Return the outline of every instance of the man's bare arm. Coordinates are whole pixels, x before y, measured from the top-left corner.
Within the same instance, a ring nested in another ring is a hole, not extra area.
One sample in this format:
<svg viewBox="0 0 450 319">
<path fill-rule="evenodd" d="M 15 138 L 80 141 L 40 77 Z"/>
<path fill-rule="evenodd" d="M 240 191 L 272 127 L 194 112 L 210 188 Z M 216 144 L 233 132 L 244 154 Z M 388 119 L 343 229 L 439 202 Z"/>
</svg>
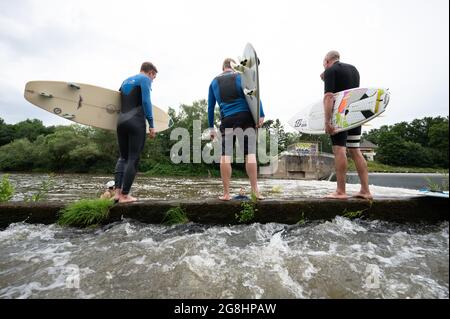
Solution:
<svg viewBox="0 0 450 319">
<path fill-rule="evenodd" d="M 324 104 L 325 122 L 325 129 L 326 133 L 331 135 L 334 134 L 334 128 L 332 125 L 331 120 L 333 109 L 334 101 L 334 94 L 329 92 L 324 95 L 323 104 Z"/>
</svg>

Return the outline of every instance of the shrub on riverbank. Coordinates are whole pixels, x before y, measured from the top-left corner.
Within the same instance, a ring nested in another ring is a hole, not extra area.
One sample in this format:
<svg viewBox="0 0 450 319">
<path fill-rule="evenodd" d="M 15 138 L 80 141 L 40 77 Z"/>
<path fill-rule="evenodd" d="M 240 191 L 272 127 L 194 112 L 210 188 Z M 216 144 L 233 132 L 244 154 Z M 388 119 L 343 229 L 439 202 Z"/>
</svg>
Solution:
<svg viewBox="0 0 450 319">
<path fill-rule="evenodd" d="M 0 183 L 0 202 L 5 202 L 10 200 L 13 196 L 14 192 L 14 188 L 11 184 L 9 180 L 8 175 L 4 175 Z"/>
<path fill-rule="evenodd" d="M 376 161 L 367 161 L 368 169 L 370 173 L 437 173 L 448 174 L 448 169 L 436 168 L 410 167 L 406 167 L 392 166 L 380 163 Z M 349 158 L 348 165 L 348 171 L 357 171 L 354 162 Z"/>
</svg>

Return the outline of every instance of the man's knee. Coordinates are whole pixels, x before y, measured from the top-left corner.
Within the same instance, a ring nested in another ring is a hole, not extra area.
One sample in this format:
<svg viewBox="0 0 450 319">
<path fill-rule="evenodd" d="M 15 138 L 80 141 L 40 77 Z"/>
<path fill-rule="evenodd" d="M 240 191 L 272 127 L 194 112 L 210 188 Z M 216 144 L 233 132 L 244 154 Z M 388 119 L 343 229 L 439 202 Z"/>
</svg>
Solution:
<svg viewBox="0 0 450 319">
<path fill-rule="evenodd" d="M 336 156 L 346 156 L 346 147 L 342 146 L 338 146 L 337 145 L 333 146 L 333 154 Z"/>
<path fill-rule="evenodd" d="M 349 148 L 348 151 L 352 159 L 359 158 L 357 157 L 362 157 L 362 154 L 359 148 Z"/>
<path fill-rule="evenodd" d="M 256 154 L 250 154 L 246 155 L 246 162 L 250 164 L 254 164 L 258 163 L 256 161 Z"/>
<path fill-rule="evenodd" d="M 231 164 L 231 156 L 224 155 L 222 156 L 221 157 L 220 164 Z"/>
</svg>

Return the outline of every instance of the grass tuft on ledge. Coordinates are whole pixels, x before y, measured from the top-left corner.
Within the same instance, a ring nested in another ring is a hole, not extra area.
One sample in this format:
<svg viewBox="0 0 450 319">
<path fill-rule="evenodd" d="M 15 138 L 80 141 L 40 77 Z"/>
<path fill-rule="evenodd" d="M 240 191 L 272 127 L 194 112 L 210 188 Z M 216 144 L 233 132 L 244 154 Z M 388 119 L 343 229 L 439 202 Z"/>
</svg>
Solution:
<svg viewBox="0 0 450 319">
<path fill-rule="evenodd" d="M 113 206 L 113 201 L 108 199 L 85 199 L 70 204 L 60 211 L 60 215 L 57 222 L 59 225 L 66 226 L 80 227 L 82 228 L 86 227 L 95 226 L 99 224 L 103 221 L 108 217 L 110 208 Z"/>
<path fill-rule="evenodd" d="M 185 224 L 189 223 L 189 220 L 185 211 L 179 206 L 178 206 L 168 210 L 162 222 L 163 225 L 170 226 L 180 224 Z"/>
</svg>

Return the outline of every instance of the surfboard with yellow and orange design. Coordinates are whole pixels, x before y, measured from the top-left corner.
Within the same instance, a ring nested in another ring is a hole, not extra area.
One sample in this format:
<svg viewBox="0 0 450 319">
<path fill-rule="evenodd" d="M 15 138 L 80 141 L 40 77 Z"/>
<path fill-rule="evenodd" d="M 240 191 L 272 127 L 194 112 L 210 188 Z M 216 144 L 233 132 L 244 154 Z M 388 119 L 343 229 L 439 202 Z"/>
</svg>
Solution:
<svg viewBox="0 0 450 319">
<path fill-rule="evenodd" d="M 385 111 L 390 99 L 390 93 L 388 89 L 378 88 L 357 88 L 335 93 L 334 96 L 335 100 L 332 117 L 332 123 L 337 132 L 346 131 L 364 124 L 380 115 Z M 325 116 L 322 98 L 320 101 L 302 110 L 289 120 L 289 124 L 301 133 L 312 134 L 325 134 Z"/>
</svg>

